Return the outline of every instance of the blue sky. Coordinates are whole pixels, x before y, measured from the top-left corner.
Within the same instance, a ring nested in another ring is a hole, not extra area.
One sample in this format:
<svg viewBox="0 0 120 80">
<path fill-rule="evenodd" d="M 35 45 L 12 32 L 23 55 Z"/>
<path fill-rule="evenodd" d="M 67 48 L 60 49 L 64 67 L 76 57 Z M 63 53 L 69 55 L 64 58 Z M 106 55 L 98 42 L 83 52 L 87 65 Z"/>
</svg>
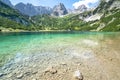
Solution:
<svg viewBox="0 0 120 80">
<path fill-rule="evenodd" d="M 30 3 L 36 6 L 41 6 L 39 5 L 43 6 L 47 6 L 52 7 L 57 4 L 61 2 L 62 4 L 63 2 L 66 7 L 67 8 L 73 9 L 74 8 L 72 7 L 77 8 L 79 5 L 84 4 L 88 7 L 89 7 L 93 6 L 97 4 L 99 0 L 10 0 L 12 3 L 14 5 L 20 2 L 22 2 L 26 4 L 26 3 Z"/>
</svg>

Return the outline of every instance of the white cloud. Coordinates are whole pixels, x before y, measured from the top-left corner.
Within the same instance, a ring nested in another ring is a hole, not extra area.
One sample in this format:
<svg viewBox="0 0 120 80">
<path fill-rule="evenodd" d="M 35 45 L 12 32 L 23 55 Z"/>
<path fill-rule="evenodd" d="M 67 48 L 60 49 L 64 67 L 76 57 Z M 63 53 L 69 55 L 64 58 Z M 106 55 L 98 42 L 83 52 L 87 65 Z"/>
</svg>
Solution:
<svg viewBox="0 0 120 80">
<path fill-rule="evenodd" d="M 90 4 L 94 5 L 98 2 L 100 1 L 98 0 L 79 0 L 79 1 L 74 3 L 73 6 L 76 10 L 79 6 L 84 4 L 86 7 L 90 8 Z"/>
</svg>

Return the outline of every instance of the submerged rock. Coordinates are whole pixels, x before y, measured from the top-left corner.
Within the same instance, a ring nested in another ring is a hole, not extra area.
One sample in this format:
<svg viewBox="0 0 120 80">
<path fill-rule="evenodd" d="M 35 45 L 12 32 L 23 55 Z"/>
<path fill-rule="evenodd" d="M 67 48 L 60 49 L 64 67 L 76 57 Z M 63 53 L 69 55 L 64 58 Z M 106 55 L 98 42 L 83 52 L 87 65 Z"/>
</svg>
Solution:
<svg viewBox="0 0 120 80">
<path fill-rule="evenodd" d="M 83 80 L 83 76 L 81 72 L 78 70 L 76 71 L 75 71 L 73 75 L 74 79 L 79 80 Z"/>
<path fill-rule="evenodd" d="M 62 61 L 61 65 L 67 65 L 67 63 L 63 62 Z"/>
<path fill-rule="evenodd" d="M 50 67 L 48 67 L 45 71 L 45 73 L 50 72 L 52 74 L 58 73 L 57 72 L 56 68 L 55 70 L 52 66 Z"/>
<path fill-rule="evenodd" d="M 38 73 L 38 71 L 33 71 L 32 74 L 34 74 Z"/>
<path fill-rule="evenodd" d="M 21 79 L 23 76 L 22 72 L 21 74 L 20 74 L 16 76 L 18 78 L 16 79 Z"/>
<path fill-rule="evenodd" d="M 2 73 L 0 73 L 0 77 L 1 77 L 5 74 Z"/>
<path fill-rule="evenodd" d="M 31 80 L 38 80 L 35 78 L 33 79 Z"/>
</svg>

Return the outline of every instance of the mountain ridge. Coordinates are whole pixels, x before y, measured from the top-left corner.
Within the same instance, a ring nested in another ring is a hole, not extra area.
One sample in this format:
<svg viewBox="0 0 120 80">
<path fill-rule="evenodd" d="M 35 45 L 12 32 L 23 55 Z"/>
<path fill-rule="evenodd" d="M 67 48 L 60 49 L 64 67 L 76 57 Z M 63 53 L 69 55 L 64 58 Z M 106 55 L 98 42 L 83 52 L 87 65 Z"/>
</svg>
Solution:
<svg viewBox="0 0 120 80">
<path fill-rule="evenodd" d="M 40 15 L 45 14 L 50 14 L 52 10 L 50 7 L 36 6 L 33 5 L 28 3 L 27 4 L 21 3 L 19 3 L 15 5 L 16 6 L 14 7 L 22 13 L 26 15 L 33 16 L 38 15 L 42 14 Z"/>
<path fill-rule="evenodd" d="M 53 11 L 57 13 L 57 15 L 56 14 L 53 16 L 52 16 L 48 14 L 37 15 L 33 16 L 29 16 L 29 19 L 26 19 L 29 21 L 30 20 L 32 24 L 32 27 L 31 27 L 27 29 L 34 30 L 39 30 L 37 31 L 42 30 L 73 30 L 77 31 L 75 30 L 82 31 L 120 31 L 120 24 L 119 20 L 120 14 L 120 1 L 118 0 L 101 0 L 101 1 L 97 8 L 96 8 L 92 10 L 86 10 L 87 9 L 84 5 L 79 8 L 81 11 L 81 8 L 85 9 L 85 11 L 81 12 L 68 14 L 67 10 L 64 5 L 65 4 L 58 4 Z M 58 16 L 63 16 L 61 15 L 66 15 L 62 17 L 60 17 Z M 30 6 L 31 6 L 31 4 L 27 4 Z M 71 11 L 70 9 L 69 12 Z M 9 12 L 8 14 L 10 14 Z M 54 16 L 56 16 L 58 17 L 56 17 Z"/>
<path fill-rule="evenodd" d="M 79 6 L 79 8 L 78 9 L 74 9 L 70 11 L 68 10 L 70 9 L 66 9 L 65 5 L 62 3 L 60 3 L 56 5 L 52 8 L 44 6 L 35 6 L 29 3 L 25 4 L 21 2 L 17 4 L 14 6 L 13 6 L 9 0 L 0 0 L 3 2 L 13 8 L 19 10 L 22 14 L 30 16 L 40 15 L 47 14 L 54 16 L 58 16 L 58 17 L 73 13 L 77 13 L 76 14 L 80 12 L 80 13 L 86 11 L 87 9 L 88 8 L 84 5 Z"/>
<path fill-rule="evenodd" d="M 120 14 L 120 10 L 119 5 L 117 5 L 114 3 L 120 4 L 120 1 L 118 0 L 113 0 L 115 1 L 110 0 L 109 1 L 105 2 L 107 1 L 101 1 L 101 2 L 97 8 L 93 10 L 82 12 L 84 13 L 72 14 L 74 13 L 65 16 L 62 18 L 56 18 L 54 22 L 54 20 L 49 20 L 52 22 L 50 23 L 51 22 L 46 22 L 48 23 L 47 25 L 51 24 L 52 23 L 56 24 L 55 25 L 54 27 L 56 30 L 55 26 L 59 26 L 57 27 L 62 26 L 60 27 L 65 26 L 66 26 L 67 30 L 73 30 L 88 31 L 120 31 L 120 24 L 119 19 L 120 15 L 118 14 Z M 41 23 L 38 21 L 41 21 L 40 17 L 39 19 L 34 20 L 39 23 L 37 24 Z M 46 19 L 49 19 L 49 17 L 45 18 L 44 16 L 44 21 L 41 22 L 47 21 Z M 49 30 L 49 28 L 51 29 L 50 27 L 48 28 L 45 23 L 44 25 L 43 23 L 43 26 L 46 26 Z M 61 28 L 58 28 L 58 30 L 59 29 Z M 111 7 L 112 5 L 112 9 Z M 75 16 L 72 16 L 73 15 Z"/>
</svg>

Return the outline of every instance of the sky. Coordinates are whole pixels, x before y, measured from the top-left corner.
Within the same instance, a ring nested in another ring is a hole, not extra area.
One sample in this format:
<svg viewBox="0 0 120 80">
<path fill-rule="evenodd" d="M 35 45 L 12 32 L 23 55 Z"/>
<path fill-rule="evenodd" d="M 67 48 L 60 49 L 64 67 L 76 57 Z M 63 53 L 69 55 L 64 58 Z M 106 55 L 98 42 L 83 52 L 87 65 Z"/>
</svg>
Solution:
<svg viewBox="0 0 120 80">
<path fill-rule="evenodd" d="M 48 6 L 52 8 L 53 6 L 58 4 L 59 3 L 63 3 L 64 4 L 66 8 L 71 9 L 76 8 L 77 10 L 78 6 L 79 6 L 83 4 L 87 6 L 89 8 L 91 8 L 97 5 L 99 1 L 100 0 L 10 0 L 13 5 L 17 4 L 17 3 L 21 2 L 26 3 L 24 4 L 30 3 L 36 6 Z"/>
</svg>

